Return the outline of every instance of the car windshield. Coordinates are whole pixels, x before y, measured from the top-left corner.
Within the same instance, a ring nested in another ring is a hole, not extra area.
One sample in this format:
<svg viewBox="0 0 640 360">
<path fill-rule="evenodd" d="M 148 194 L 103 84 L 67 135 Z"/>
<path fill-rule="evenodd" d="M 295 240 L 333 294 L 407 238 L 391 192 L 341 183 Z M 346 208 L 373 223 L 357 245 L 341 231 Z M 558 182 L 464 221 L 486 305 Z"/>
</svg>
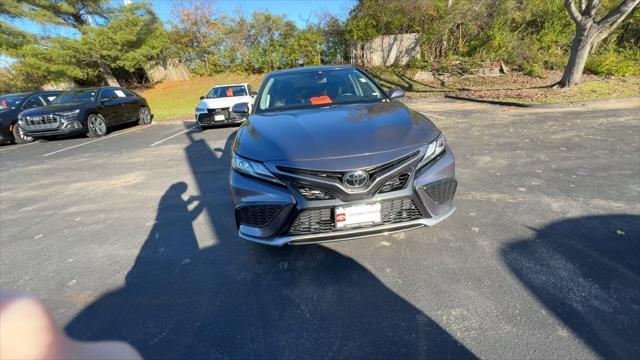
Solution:
<svg viewBox="0 0 640 360">
<path fill-rule="evenodd" d="M 262 112 L 296 108 L 365 102 L 373 102 L 383 100 L 384 96 L 379 88 L 358 69 L 340 69 L 338 70 L 326 70 L 288 73 L 271 76 L 265 84 L 258 103 L 257 112 Z"/>
<path fill-rule="evenodd" d="M 221 86 L 212 88 L 210 92 L 208 93 L 207 98 L 222 98 L 227 97 L 244 96 L 248 95 L 245 86 L 241 85 L 238 85 L 236 86 Z"/>
<path fill-rule="evenodd" d="M 98 90 L 94 89 L 86 89 L 84 90 L 76 90 L 70 91 L 63 93 L 55 99 L 52 103 L 57 103 L 57 104 L 61 103 L 76 102 L 83 102 L 96 101 L 98 94 Z"/>
<path fill-rule="evenodd" d="M 0 110 L 13 109 L 15 109 L 21 106 L 23 99 L 24 101 L 25 96 L 23 95 L 14 95 L 12 96 L 4 96 L 0 97 Z"/>
</svg>

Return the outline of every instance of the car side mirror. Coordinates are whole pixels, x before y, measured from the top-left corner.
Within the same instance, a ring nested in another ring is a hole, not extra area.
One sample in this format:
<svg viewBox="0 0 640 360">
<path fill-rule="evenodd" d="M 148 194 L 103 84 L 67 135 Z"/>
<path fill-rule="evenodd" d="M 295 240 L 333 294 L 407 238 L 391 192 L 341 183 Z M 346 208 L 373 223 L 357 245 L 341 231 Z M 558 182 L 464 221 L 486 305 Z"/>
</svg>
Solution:
<svg viewBox="0 0 640 360">
<path fill-rule="evenodd" d="M 238 103 L 234 105 L 233 104 L 232 110 L 231 110 L 234 114 L 244 116 L 248 114 L 249 112 L 249 104 L 247 103 Z"/>
<path fill-rule="evenodd" d="M 201 100 L 205 99 L 205 96 L 200 96 L 199 100 L 200 99 Z"/>
<path fill-rule="evenodd" d="M 404 97 L 405 93 L 403 89 L 396 87 L 388 90 L 388 95 L 390 99 L 398 99 Z"/>
<path fill-rule="evenodd" d="M 256 97 L 257 96 L 257 92 L 255 91 L 253 91 L 249 94 L 253 97 Z"/>
</svg>

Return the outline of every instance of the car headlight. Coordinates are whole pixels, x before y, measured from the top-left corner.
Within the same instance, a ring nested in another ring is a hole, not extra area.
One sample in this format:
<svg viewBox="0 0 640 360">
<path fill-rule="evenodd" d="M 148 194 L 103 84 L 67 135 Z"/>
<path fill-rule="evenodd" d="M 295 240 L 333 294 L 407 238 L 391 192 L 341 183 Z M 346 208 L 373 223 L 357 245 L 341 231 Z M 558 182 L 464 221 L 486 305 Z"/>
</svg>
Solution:
<svg viewBox="0 0 640 360">
<path fill-rule="evenodd" d="M 205 108 L 196 107 L 195 110 L 195 112 L 196 114 L 205 113 L 207 112 L 207 109 Z"/>
<path fill-rule="evenodd" d="M 432 142 L 428 144 L 427 149 L 423 158 L 418 164 L 417 168 L 420 169 L 427 165 L 435 158 L 442 153 L 445 149 L 446 143 L 446 139 L 443 134 L 440 134 L 437 139 Z"/>
<path fill-rule="evenodd" d="M 240 173 L 244 174 L 269 181 L 279 184 L 284 184 L 280 180 L 275 177 L 262 163 L 244 158 L 235 154 L 234 153 L 232 160 L 232 168 Z"/>
<path fill-rule="evenodd" d="M 76 119 L 80 111 L 81 110 L 77 109 L 76 110 L 60 112 L 57 112 L 56 115 L 58 115 L 63 121 L 72 120 Z"/>
</svg>

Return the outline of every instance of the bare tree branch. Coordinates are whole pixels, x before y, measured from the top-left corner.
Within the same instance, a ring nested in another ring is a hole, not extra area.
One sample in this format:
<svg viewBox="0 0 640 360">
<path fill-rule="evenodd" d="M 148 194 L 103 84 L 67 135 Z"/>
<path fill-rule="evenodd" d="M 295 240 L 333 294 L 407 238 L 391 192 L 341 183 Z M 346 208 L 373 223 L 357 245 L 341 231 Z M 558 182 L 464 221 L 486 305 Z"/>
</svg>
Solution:
<svg viewBox="0 0 640 360">
<path fill-rule="evenodd" d="M 565 0 L 565 6 L 567 9 L 570 16 L 575 23 L 580 23 L 582 20 L 582 16 L 578 11 L 575 6 L 575 1 L 573 0 Z"/>
<path fill-rule="evenodd" d="M 586 4 L 585 0 L 579 0 L 579 9 L 580 13 L 583 13 L 585 9 L 586 5 Z"/>
<path fill-rule="evenodd" d="M 634 8 L 640 4 L 640 0 L 624 0 L 618 7 L 613 10 L 599 21 L 597 23 L 599 30 L 605 31 L 608 29 L 612 29 L 619 25 L 627 16 L 633 12 Z"/>
<path fill-rule="evenodd" d="M 586 18 L 594 19 L 595 16 L 597 11 L 600 6 L 600 0 L 589 0 L 583 12 L 583 16 L 588 17 Z"/>
</svg>

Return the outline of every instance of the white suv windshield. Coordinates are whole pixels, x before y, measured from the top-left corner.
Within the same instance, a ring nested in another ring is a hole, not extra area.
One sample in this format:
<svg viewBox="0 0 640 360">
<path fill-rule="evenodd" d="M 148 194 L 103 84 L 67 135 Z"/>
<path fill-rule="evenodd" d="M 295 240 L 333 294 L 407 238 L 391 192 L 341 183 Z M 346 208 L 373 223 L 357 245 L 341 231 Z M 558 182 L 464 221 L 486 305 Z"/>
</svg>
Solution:
<svg viewBox="0 0 640 360">
<path fill-rule="evenodd" d="M 240 85 L 241 86 L 225 86 L 215 87 L 211 90 L 207 96 L 207 98 L 221 98 L 225 97 L 246 96 L 247 92 L 244 86 Z"/>
</svg>

